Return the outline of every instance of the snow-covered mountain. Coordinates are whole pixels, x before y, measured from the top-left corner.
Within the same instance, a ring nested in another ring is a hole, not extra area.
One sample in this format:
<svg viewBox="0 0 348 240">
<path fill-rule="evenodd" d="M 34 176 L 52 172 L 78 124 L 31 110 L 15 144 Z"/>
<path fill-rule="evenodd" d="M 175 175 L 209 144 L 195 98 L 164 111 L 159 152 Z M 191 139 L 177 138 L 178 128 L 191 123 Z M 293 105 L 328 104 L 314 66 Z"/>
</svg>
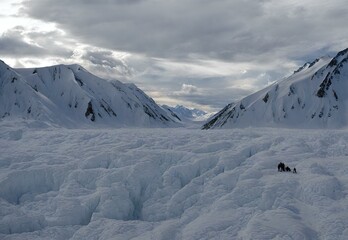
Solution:
<svg viewBox="0 0 348 240">
<path fill-rule="evenodd" d="M 228 105 L 219 112 L 208 122 L 203 127 L 202 129 L 243 127 L 252 126 L 272 126 L 304 128 L 339 128 L 347 125 L 348 121 L 348 92 L 348 48 L 337 54 L 334 58 L 325 57 L 317 59 L 311 63 L 307 63 L 295 72 L 289 77 L 279 81 L 235 103 Z"/>
<path fill-rule="evenodd" d="M 95 76 L 87 71 L 79 65 L 60 65 L 48 67 L 31 69 L 13 69 L 0 60 L 0 118 L 19 118 L 39 120 L 65 126 L 99 125 L 114 126 L 120 127 L 125 126 L 157 127 L 166 126 L 177 126 L 179 122 L 160 107 L 149 97 L 142 91 L 133 84 L 125 84 L 118 81 L 107 81 Z"/>
<path fill-rule="evenodd" d="M 188 108 L 182 105 L 177 105 L 174 107 L 168 106 L 166 105 L 162 105 L 162 107 L 171 113 L 175 114 L 173 115 L 175 116 L 182 121 L 199 121 L 205 119 L 206 119 L 207 114 L 208 113 L 199 109 L 193 108 Z"/>
</svg>

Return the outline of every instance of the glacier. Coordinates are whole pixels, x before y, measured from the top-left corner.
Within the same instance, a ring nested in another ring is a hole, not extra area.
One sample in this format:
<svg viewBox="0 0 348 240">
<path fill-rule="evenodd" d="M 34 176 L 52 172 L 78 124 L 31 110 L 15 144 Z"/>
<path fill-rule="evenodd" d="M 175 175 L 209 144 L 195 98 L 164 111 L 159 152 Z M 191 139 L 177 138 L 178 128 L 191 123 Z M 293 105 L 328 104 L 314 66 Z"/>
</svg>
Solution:
<svg viewBox="0 0 348 240">
<path fill-rule="evenodd" d="M 196 129 L 172 128 L 71 129 L 56 127 L 34 120 L 10 120 L 2 119 L 0 125 L 0 239 L 165 239 L 323 239 L 342 240 L 348 238 L 348 166 L 347 129 L 336 130 L 265 128 L 252 128 L 206 131 Z M 277 165 L 280 161 L 297 170 L 298 174 L 277 172 Z"/>
</svg>

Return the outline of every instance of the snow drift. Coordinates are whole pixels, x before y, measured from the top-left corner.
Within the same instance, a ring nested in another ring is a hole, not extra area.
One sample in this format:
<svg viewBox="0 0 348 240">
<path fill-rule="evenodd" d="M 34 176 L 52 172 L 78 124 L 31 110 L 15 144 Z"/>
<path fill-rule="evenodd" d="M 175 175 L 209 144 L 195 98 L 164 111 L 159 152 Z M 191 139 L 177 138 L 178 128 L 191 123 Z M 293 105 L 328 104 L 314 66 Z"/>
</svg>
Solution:
<svg viewBox="0 0 348 240">
<path fill-rule="evenodd" d="M 0 61 L 0 118 L 16 118 L 33 119 L 69 127 L 77 127 L 86 125 L 103 126 L 141 126 L 150 127 L 177 126 L 179 121 L 168 114 L 149 97 L 142 91 L 133 84 L 124 84 L 118 81 L 107 81 L 93 75 L 78 65 L 60 65 L 49 67 L 30 69 L 13 69 L 6 65 L 4 62 Z"/>
<path fill-rule="evenodd" d="M 315 60 L 311 63 L 307 63 L 292 75 L 269 86 L 262 90 L 244 98 L 238 102 L 228 105 L 219 112 L 208 122 L 203 127 L 202 129 L 243 127 L 252 126 L 269 126 L 305 128 L 339 128 L 347 125 L 348 121 L 348 107 L 347 103 L 348 97 L 347 91 L 348 87 L 348 49 L 340 52 L 332 59 L 326 57 Z"/>
</svg>

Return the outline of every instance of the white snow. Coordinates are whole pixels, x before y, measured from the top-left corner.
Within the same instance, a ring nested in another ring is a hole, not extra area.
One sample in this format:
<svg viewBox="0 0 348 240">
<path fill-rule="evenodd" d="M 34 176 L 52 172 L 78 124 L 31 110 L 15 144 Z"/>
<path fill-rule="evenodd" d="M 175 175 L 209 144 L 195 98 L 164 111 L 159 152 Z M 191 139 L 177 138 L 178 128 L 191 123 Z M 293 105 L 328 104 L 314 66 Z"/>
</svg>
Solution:
<svg viewBox="0 0 348 240">
<path fill-rule="evenodd" d="M 176 239 L 348 239 L 348 150 L 347 146 L 348 130 L 300 130 L 257 128 L 205 131 L 189 129 L 76 129 L 54 128 L 36 121 L 11 121 L 1 120 L 0 128 L 0 239 Z M 277 172 L 277 164 L 281 161 L 297 169 L 298 174 Z"/>
<path fill-rule="evenodd" d="M 333 59 L 327 57 L 318 59 L 310 64 L 307 63 L 292 75 L 286 78 L 280 80 L 269 86 L 234 103 L 229 104 L 206 123 L 203 127 L 204 129 L 217 128 L 256 127 L 313 128 L 331 128 L 335 129 L 348 126 L 348 97 L 347 93 L 348 85 L 348 48 L 338 53 Z"/>
<path fill-rule="evenodd" d="M 206 121 L 211 115 L 211 114 L 199 109 L 193 108 L 189 108 L 182 105 L 177 105 L 174 107 L 173 107 L 166 105 L 162 105 L 162 109 L 163 108 L 171 113 L 173 113 L 177 115 L 181 120 L 181 121 L 188 122 L 201 121 Z"/>
<path fill-rule="evenodd" d="M 43 121 L 51 125 L 55 125 L 74 128 L 91 127 L 169 127 L 181 126 L 178 120 L 174 119 L 164 110 L 160 107 L 147 95 L 133 84 L 125 84 L 119 81 L 102 79 L 90 73 L 78 65 L 59 65 L 48 67 L 28 69 L 13 69 L 0 60 L 0 118 L 9 118 L 16 119 L 18 118 Z"/>
</svg>

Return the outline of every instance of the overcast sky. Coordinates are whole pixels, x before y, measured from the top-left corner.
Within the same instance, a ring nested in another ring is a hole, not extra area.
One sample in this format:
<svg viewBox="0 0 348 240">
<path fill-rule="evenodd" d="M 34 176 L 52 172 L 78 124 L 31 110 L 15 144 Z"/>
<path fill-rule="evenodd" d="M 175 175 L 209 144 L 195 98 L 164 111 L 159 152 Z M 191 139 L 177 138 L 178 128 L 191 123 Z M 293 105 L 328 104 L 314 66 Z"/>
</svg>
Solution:
<svg viewBox="0 0 348 240">
<path fill-rule="evenodd" d="M 336 52 L 348 47 L 348 5 L 346 0 L 319 1 L 315 0 L 145 0 L 26 0 L 0 0 L 0 58 L 13 67 L 46 66 L 56 64 L 78 63 L 98 76 L 134 83 L 161 104 L 175 105 L 180 104 L 212 111 L 218 110 L 226 105 L 266 86 L 274 81 L 289 75 L 301 65 L 323 55 L 332 55 Z"/>
</svg>

